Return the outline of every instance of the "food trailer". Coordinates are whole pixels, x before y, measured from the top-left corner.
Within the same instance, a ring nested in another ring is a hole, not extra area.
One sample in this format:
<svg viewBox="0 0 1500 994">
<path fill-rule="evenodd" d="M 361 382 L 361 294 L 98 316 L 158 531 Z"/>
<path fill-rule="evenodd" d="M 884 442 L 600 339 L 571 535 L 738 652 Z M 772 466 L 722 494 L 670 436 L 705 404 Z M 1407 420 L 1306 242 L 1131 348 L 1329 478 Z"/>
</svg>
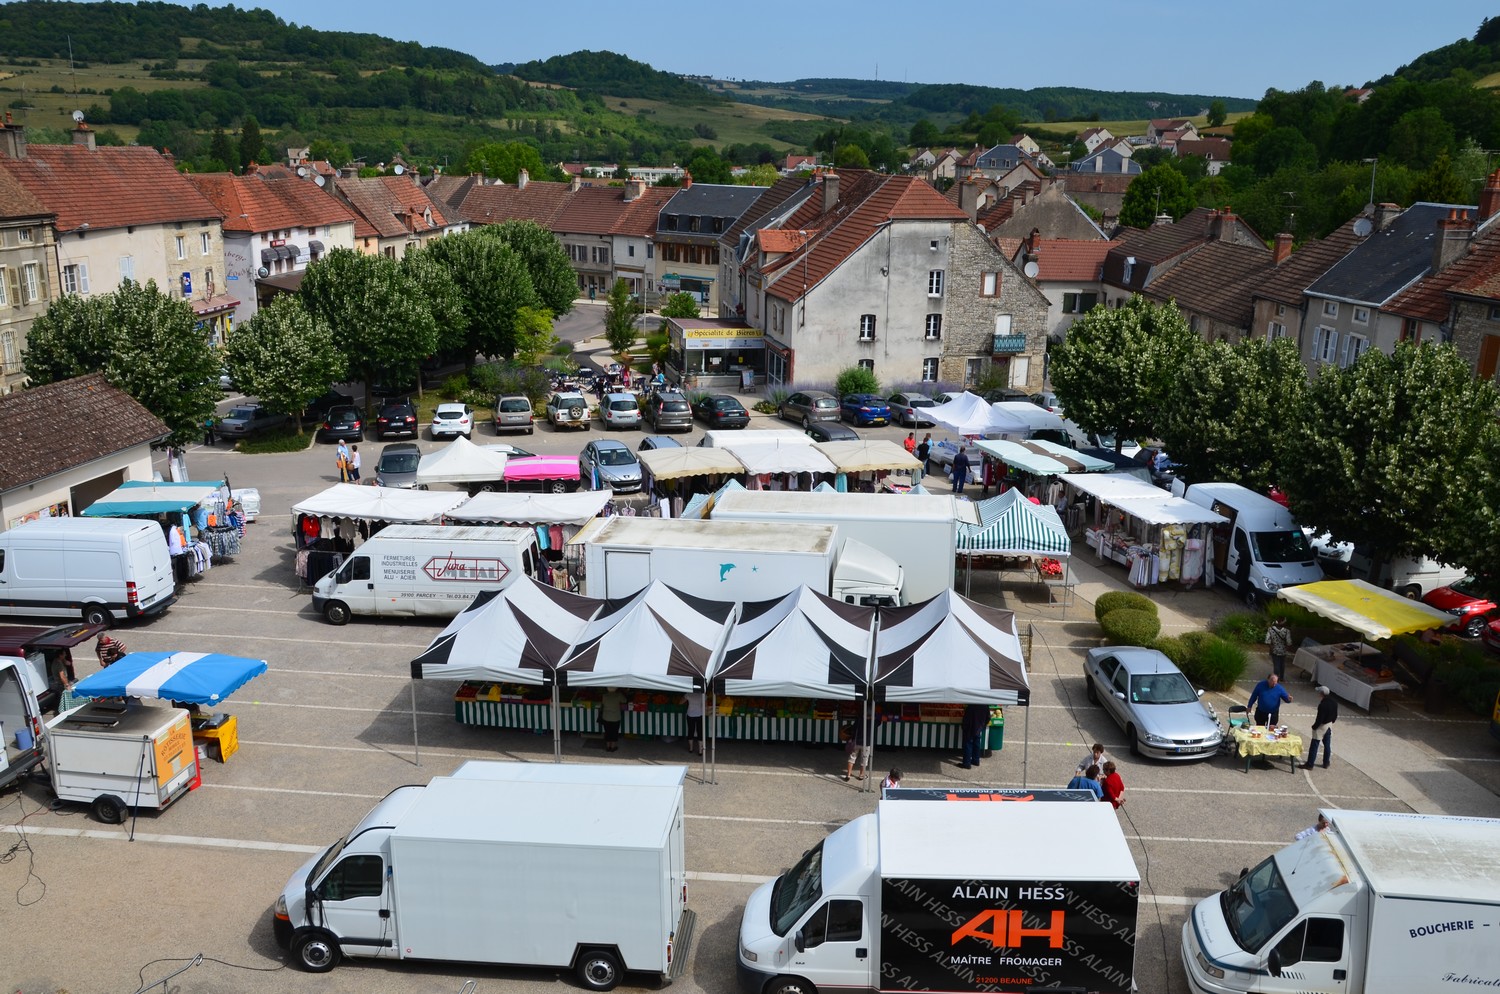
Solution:
<svg viewBox="0 0 1500 994">
<path fill-rule="evenodd" d="M 188 710 L 116 700 L 97 700 L 52 719 L 47 726 L 47 751 L 50 761 L 53 788 L 60 800 L 89 805 L 97 819 L 108 824 L 120 824 L 131 809 L 164 810 L 197 783 L 199 773 Z"/>
</svg>

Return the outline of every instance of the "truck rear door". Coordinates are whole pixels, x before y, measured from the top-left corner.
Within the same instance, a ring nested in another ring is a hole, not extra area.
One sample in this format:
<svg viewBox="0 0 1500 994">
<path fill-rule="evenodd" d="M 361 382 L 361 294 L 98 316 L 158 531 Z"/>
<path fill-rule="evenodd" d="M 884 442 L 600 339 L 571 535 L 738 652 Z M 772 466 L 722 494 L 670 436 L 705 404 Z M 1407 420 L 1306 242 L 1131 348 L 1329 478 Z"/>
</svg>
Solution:
<svg viewBox="0 0 1500 994">
<path fill-rule="evenodd" d="M 876 932 L 872 930 L 866 901 L 860 897 L 829 898 L 814 909 L 796 931 L 789 972 L 802 976 L 820 989 L 851 988 L 861 989 L 875 987 L 874 971 Z"/>
</svg>

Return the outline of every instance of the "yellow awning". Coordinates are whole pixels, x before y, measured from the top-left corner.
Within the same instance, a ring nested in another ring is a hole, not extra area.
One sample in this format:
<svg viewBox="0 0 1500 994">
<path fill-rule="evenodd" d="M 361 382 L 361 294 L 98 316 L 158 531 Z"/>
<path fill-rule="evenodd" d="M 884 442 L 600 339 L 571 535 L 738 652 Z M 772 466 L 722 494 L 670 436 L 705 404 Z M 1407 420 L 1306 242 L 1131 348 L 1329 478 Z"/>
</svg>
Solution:
<svg viewBox="0 0 1500 994">
<path fill-rule="evenodd" d="M 1374 586 L 1362 580 L 1330 580 L 1280 589 L 1279 597 L 1339 623 L 1373 640 L 1441 627 L 1452 622 L 1452 616 L 1417 601 Z"/>
</svg>

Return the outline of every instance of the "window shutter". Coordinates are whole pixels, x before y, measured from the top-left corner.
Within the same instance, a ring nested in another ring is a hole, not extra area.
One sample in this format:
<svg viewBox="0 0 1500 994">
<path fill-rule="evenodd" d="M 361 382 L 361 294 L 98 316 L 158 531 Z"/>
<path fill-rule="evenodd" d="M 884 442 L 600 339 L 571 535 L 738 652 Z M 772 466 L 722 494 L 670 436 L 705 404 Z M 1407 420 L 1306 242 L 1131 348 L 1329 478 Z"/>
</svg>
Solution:
<svg viewBox="0 0 1500 994">
<path fill-rule="evenodd" d="M 6 285 L 6 290 L 11 306 L 19 308 L 21 304 L 19 277 L 17 272 L 13 267 L 4 269 Z"/>
</svg>

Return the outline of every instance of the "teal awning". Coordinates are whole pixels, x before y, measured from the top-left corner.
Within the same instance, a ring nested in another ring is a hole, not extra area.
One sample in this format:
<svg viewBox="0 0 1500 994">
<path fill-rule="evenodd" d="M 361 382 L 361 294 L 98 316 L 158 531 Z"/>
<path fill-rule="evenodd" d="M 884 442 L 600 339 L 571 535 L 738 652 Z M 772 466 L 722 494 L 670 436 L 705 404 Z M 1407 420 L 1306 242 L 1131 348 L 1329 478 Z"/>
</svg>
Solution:
<svg viewBox="0 0 1500 994">
<path fill-rule="evenodd" d="M 81 516 L 100 517 L 119 517 L 152 515 L 187 511 L 219 490 L 220 483 L 129 481 L 96 501 L 81 512 Z"/>
<path fill-rule="evenodd" d="M 1064 458 L 1078 463 L 1083 467 L 1085 472 L 1108 472 L 1114 469 L 1114 464 L 1094 456 L 1087 455 L 1076 450 L 1052 441 L 1037 439 L 1028 439 L 1027 444 L 1032 447 L 1039 448 Z"/>
<path fill-rule="evenodd" d="M 975 505 L 981 522 L 978 526 L 960 523 L 957 539 L 957 550 L 969 553 L 996 552 L 1025 555 L 1069 556 L 1071 551 L 1071 541 L 1055 509 L 1050 506 L 1033 504 L 1017 488 Z"/>
<path fill-rule="evenodd" d="M 1068 473 L 1071 469 L 1063 462 L 1035 452 L 1015 442 L 997 439 L 984 439 L 974 443 L 976 447 L 1003 463 L 1026 472 L 1042 476 L 1052 476 Z"/>
</svg>

